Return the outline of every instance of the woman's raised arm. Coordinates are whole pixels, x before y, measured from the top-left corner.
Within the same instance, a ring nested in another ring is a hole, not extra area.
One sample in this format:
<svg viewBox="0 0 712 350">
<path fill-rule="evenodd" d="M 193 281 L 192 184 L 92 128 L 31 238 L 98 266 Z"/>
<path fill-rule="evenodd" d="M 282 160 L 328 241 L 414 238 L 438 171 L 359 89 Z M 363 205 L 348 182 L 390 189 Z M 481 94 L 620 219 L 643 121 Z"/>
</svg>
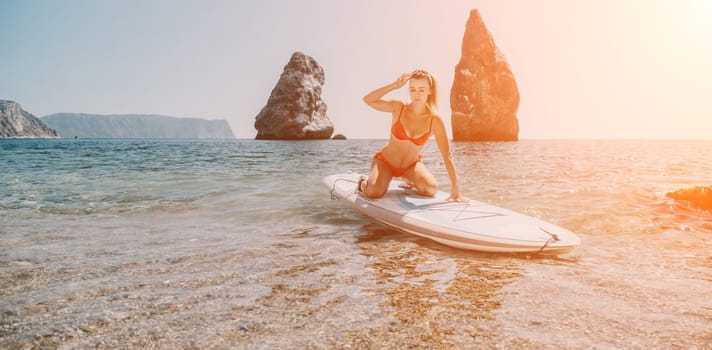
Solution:
<svg viewBox="0 0 712 350">
<path fill-rule="evenodd" d="M 403 86 L 410 78 L 411 74 L 409 73 L 404 73 L 399 76 L 396 81 L 375 90 L 364 96 L 363 101 L 374 109 L 385 112 L 392 112 L 399 107 L 399 103 L 392 100 L 384 100 L 383 97 L 389 92 L 397 89 Z"/>
</svg>

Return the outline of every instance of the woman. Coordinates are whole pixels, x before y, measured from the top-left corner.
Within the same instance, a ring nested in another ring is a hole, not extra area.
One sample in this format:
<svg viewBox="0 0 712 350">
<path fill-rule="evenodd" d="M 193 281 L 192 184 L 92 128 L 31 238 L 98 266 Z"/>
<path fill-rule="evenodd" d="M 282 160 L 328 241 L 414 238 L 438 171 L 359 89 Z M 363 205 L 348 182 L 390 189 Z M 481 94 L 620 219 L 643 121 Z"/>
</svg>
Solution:
<svg viewBox="0 0 712 350">
<path fill-rule="evenodd" d="M 426 196 L 434 196 L 438 189 L 437 181 L 421 161 L 422 155 L 420 151 L 432 134 L 442 155 L 451 183 L 451 193 L 448 199 L 463 202 L 467 200 L 459 195 L 455 168 L 449 148 L 449 143 L 444 124 L 437 111 L 436 79 L 425 70 L 416 70 L 411 73 L 400 74 L 396 81 L 371 92 L 364 97 L 364 102 L 378 111 L 391 113 L 392 119 L 391 136 L 387 145 L 375 153 L 368 178 L 360 177 L 357 189 L 370 198 L 379 198 L 386 194 L 392 178 L 399 177 L 405 180 L 405 187 L 415 189 L 416 193 Z M 403 86 L 409 81 L 410 104 L 395 100 L 384 100 L 382 96 Z"/>
</svg>

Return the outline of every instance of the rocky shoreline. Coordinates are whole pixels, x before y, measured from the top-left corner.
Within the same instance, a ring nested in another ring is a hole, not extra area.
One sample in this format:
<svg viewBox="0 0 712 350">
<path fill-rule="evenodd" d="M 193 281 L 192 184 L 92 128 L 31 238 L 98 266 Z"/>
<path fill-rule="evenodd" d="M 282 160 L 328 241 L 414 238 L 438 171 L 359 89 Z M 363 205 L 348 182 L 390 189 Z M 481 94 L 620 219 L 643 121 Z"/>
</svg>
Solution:
<svg viewBox="0 0 712 350">
<path fill-rule="evenodd" d="M 675 191 L 666 193 L 666 196 L 675 200 L 681 203 L 685 203 L 693 207 L 702 209 L 712 211 L 712 186 L 699 186 L 691 188 L 677 190 Z"/>
<path fill-rule="evenodd" d="M 59 138 L 58 133 L 44 123 L 38 118 L 21 108 L 20 104 L 14 101 L 4 100 L 0 100 L 0 138 Z"/>
</svg>

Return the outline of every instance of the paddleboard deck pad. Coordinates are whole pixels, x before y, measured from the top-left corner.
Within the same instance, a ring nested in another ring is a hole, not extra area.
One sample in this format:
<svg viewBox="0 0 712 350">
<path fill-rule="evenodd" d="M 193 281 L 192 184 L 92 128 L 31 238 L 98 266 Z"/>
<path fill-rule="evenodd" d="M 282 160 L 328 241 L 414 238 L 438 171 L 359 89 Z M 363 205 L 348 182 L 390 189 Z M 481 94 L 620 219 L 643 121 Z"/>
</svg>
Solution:
<svg viewBox="0 0 712 350">
<path fill-rule="evenodd" d="M 447 200 L 449 193 L 440 191 L 433 197 L 419 196 L 414 190 L 398 187 L 403 182 L 394 178 L 384 198 L 371 199 L 356 190 L 359 174 L 335 174 L 324 178 L 325 185 L 330 189 L 332 197 L 344 200 L 359 212 L 387 226 L 432 240 L 456 248 L 479 251 L 492 252 L 559 254 L 568 253 L 581 243 L 579 237 L 570 231 L 550 223 L 510 210 L 474 200 L 464 203 Z"/>
</svg>

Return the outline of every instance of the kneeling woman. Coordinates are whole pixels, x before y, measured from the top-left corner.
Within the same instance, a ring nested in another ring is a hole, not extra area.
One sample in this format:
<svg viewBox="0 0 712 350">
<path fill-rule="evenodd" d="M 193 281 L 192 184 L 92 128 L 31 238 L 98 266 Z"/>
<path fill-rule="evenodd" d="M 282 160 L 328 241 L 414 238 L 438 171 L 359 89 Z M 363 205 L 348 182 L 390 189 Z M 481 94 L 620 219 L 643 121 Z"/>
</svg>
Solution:
<svg viewBox="0 0 712 350">
<path fill-rule="evenodd" d="M 411 73 L 401 74 L 396 81 L 373 91 L 364 97 L 364 102 L 377 110 L 390 113 L 392 117 L 391 135 L 387 145 L 375 153 L 368 178 L 362 177 L 358 183 L 358 190 L 371 198 L 381 198 L 386 192 L 393 177 L 400 177 L 419 194 L 426 196 L 434 196 L 438 189 L 437 181 L 421 161 L 421 150 L 432 134 L 442 155 L 451 183 L 451 193 L 449 200 L 466 201 L 459 193 L 455 168 L 449 148 L 449 142 L 442 118 L 437 114 L 436 81 L 432 75 L 422 70 L 416 70 Z M 409 81 L 410 104 L 395 100 L 384 100 L 383 96 L 389 92 L 402 87 Z"/>
</svg>

